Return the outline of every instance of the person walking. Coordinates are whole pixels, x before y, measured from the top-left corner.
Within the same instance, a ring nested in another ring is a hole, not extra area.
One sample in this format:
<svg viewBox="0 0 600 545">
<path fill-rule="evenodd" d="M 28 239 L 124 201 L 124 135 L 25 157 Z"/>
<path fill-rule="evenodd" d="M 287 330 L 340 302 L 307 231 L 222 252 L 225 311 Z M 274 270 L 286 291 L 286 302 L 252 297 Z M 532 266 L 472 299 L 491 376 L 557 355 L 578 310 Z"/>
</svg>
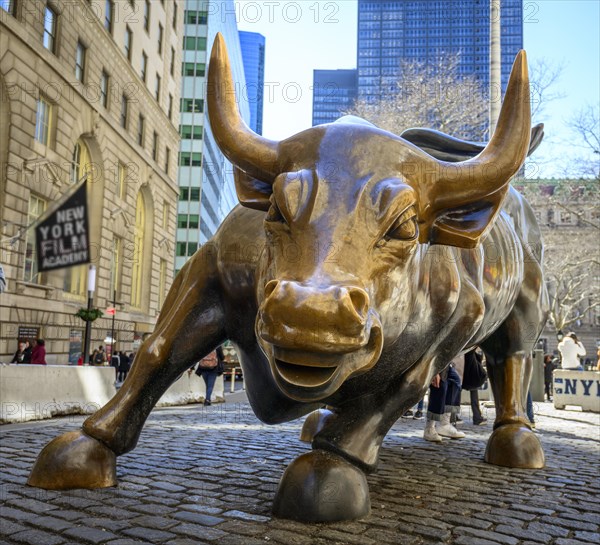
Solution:
<svg viewBox="0 0 600 545">
<path fill-rule="evenodd" d="M 484 365 L 484 356 L 482 352 L 476 348 L 464 354 L 464 368 L 462 388 L 469 391 L 473 424 L 477 426 L 487 424 L 487 419 L 482 415 L 478 392 L 480 387 L 484 384 L 487 379 L 487 374 Z"/>
<path fill-rule="evenodd" d="M 224 361 L 224 355 L 221 347 L 219 346 L 218 348 L 210 353 L 198 363 L 195 373 L 203 379 L 205 383 L 206 389 L 204 404 L 206 406 L 212 405 L 211 399 L 216 379 L 219 373 L 219 361 Z"/>
<path fill-rule="evenodd" d="M 451 363 L 443 372 L 435 376 L 429 388 L 429 399 L 426 423 L 424 434 L 424 439 L 431 442 L 441 442 L 443 437 L 455 439 L 465 438 L 465 434 L 459 431 L 450 422 L 452 413 L 458 414 L 460 407 L 460 398 L 461 386 L 460 377 L 454 368 Z M 440 423 L 437 427 L 435 423 Z"/>
<path fill-rule="evenodd" d="M 119 362 L 118 369 L 117 382 L 124 382 L 130 369 L 130 364 L 129 357 L 121 350 L 118 355 L 119 355 Z"/>
<path fill-rule="evenodd" d="M 33 342 L 35 343 L 31 354 L 31 363 L 34 364 L 46 365 L 47 363 L 45 359 L 46 354 L 45 343 L 44 339 L 37 339 Z"/>
<path fill-rule="evenodd" d="M 553 389 L 553 372 L 555 368 L 555 362 L 553 356 L 550 354 L 546 354 L 544 357 L 544 377 L 545 395 L 547 401 L 552 401 Z"/>
<path fill-rule="evenodd" d="M 569 332 L 558 345 L 558 349 L 561 355 L 561 366 L 563 370 L 570 370 L 572 371 L 577 370 L 582 371 L 583 367 L 580 362 L 579 358 L 586 355 L 586 351 L 582 344 L 578 340 L 577 335 L 573 332 Z"/>
</svg>

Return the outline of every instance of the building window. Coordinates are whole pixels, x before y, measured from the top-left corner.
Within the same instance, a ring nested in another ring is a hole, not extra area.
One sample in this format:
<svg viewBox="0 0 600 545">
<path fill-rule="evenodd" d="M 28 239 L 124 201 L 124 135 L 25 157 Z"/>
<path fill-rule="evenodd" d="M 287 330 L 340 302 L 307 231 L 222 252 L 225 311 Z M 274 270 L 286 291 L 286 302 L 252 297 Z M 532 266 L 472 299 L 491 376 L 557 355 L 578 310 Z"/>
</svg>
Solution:
<svg viewBox="0 0 600 545">
<path fill-rule="evenodd" d="M 150 2 L 149 0 L 145 0 L 144 5 L 144 10 L 143 14 L 144 20 L 144 29 L 148 32 L 149 32 L 150 26 Z"/>
<path fill-rule="evenodd" d="M 152 155 L 153 160 L 157 162 L 158 154 L 158 134 L 155 130 L 153 133 Z"/>
<path fill-rule="evenodd" d="M 185 50 L 206 51 L 206 43 L 207 45 L 206 37 L 194 37 L 196 36 L 190 37 L 188 36 L 183 38 L 183 49 Z"/>
<path fill-rule="evenodd" d="M 207 25 L 208 11 L 203 11 L 186 10 L 184 16 L 185 23 L 194 25 L 201 24 Z"/>
<path fill-rule="evenodd" d="M 58 15 L 50 5 L 46 5 L 44 15 L 44 25 L 43 44 L 45 48 L 54 53 L 56 53 L 56 46 L 57 24 Z"/>
<path fill-rule="evenodd" d="M 178 7 L 178 6 L 174 1 L 173 3 L 173 12 L 172 25 L 174 30 L 178 29 L 177 28 Z"/>
<path fill-rule="evenodd" d="M 171 154 L 170 148 L 166 147 L 165 152 L 165 164 L 164 169 L 166 174 L 167 173 L 168 175 L 170 164 L 170 152 Z"/>
<path fill-rule="evenodd" d="M 141 66 L 141 73 L 140 73 L 142 81 L 146 82 L 147 70 L 147 66 L 148 58 L 144 51 L 143 53 L 142 51 Z"/>
<path fill-rule="evenodd" d="M 145 220 L 146 213 L 144 198 L 140 191 L 137 196 L 135 217 L 134 238 L 134 256 L 132 268 L 132 278 L 131 297 L 130 301 L 132 306 L 137 308 L 141 308 L 142 300 L 142 279 L 144 248 Z"/>
<path fill-rule="evenodd" d="M 158 28 L 158 51 L 159 55 L 162 55 L 163 49 L 163 36 L 164 30 L 162 24 L 159 23 Z"/>
<path fill-rule="evenodd" d="M 197 140 L 202 140 L 203 126 L 180 125 L 180 134 L 182 139 L 191 140 L 189 139 Z"/>
<path fill-rule="evenodd" d="M 157 101 L 160 101 L 161 81 L 161 77 L 157 72 L 156 76 L 155 85 L 155 97 Z"/>
<path fill-rule="evenodd" d="M 120 289 L 122 270 L 122 239 L 116 236 L 113 238 L 110 277 L 110 297 L 118 297 L 120 293 Z"/>
<path fill-rule="evenodd" d="M 121 104 L 120 123 L 123 128 L 127 128 L 128 120 L 128 101 L 127 97 L 124 93 L 121 100 Z"/>
<path fill-rule="evenodd" d="M 199 152 L 180 152 L 179 157 L 179 166 L 202 166 L 202 154 Z"/>
<path fill-rule="evenodd" d="M 133 34 L 132 30 L 127 26 L 125 31 L 124 48 L 125 54 L 128 60 L 131 61 L 132 56 Z"/>
<path fill-rule="evenodd" d="M 16 0 L 0 0 L 0 8 L 8 13 L 13 16 L 15 16 L 16 12 Z"/>
<path fill-rule="evenodd" d="M 127 183 L 127 167 L 122 163 L 118 161 L 117 170 L 117 192 L 120 199 L 124 200 L 126 199 Z"/>
<path fill-rule="evenodd" d="M 162 308 L 165 299 L 166 293 L 167 263 L 166 259 L 160 259 L 159 284 L 159 290 L 158 297 L 159 309 Z"/>
<path fill-rule="evenodd" d="M 108 32 L 112 34 L 113 30 L 114 8 L 114 0 L 106 0 L 105 7 L 105 20 L 104 24 L 105 28 Z"/>
<path fill-rule="evenodd" d="M 37 259 L 35 247 L 35 236 L 34 229 L 28 229 L 27 232 L 25 246 L 24 281 L 31 282 L 42 283 L 42 276 L 38 274 Z M 48 202 L 32 194 L 31 193 L 29 200 L 28 218 L 27 222 L 28 226 L 41 216 L 45 212 Z"/>
<path fill-rule="evenodd" d="M 162 217 L 162 228 L 166 230 L 168 229 L 170 213 L 170 208 L 169 204 L 165 201 L 163 204 Z"/>
<path fill-rule="evenodd" d="M 101 98 L 101 102 L 104 108 L 108 108 L 109 102 L 109 76 L 106 71 L 103 70 L 101 74 L 100 86 Z"/>
<path fill-rule="evenodd" d="M 180 192 L 179 201 L 189 201 L 200 202 L 200 187 L 181 187 Z"/>
<path fill-rule="evenodd" d="M 195 229 L 199 228 L 199 215 L 195 214 L 187 215 L 189 214 L 178 214 L 178 223 L 177 227 L 180 229 Z"/>
<path fill-rule="evenodd" d="M 140 146 L 144 147 L 145 133 L 145 120 L 144 116 L 140 114 L 138 120 L 138 137 L 137 141 Z"/>
<path fill-rule="evenodd" d="M 77 81 L 83 82 L 85 73 L 86 50 L 85 46 L 79 41 L 77 43 L 76 53 L 75 74 Z"/>
<path fill-rule="evenodd" d="M 176 53 L 174 48 L 172 46 L 171 48 L 170 68 L 170 72 L 171 76 L 174 76 L 175 70 L 175 57 Z"/>
<path fill-rule="evenodd" d="M 205 77 L 205 63 L 185 63 L 182 65 L 183 71 L 182 75 L 186 76 L 195 77 Z"/>
<path fill-rule="evenodd" d="M 172 120 L 173 108 L 173 97 L 170 93 L 169 95 L 168 106 L 168 117 L 171 121 Z"/>
<path fill-rule="evenodd" d="M 203 111 L 204 102 L 203 99 L 189 99 L 185 98 L 181 100 L 181 111 L 189 113 L 202 113 Z"/>
<path fill-rule="evenodd" d="M 37 104 L 36 121 L 35 140 L 47 146 L 51 146 L 52 128 L 54 111 L 54 105 L 44 97 L 39 97 Z"/>
</svg>

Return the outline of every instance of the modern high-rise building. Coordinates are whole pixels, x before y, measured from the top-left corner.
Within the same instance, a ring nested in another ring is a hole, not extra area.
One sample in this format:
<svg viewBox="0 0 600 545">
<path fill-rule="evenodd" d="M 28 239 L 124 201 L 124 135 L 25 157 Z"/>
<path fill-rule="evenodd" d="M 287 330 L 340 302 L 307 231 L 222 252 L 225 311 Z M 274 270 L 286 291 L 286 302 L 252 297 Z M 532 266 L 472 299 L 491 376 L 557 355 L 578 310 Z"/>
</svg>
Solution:
<svg viewBox="0 0 600 545">
<path fill-rule="evenodd" d="M 81 352 L 85 322 L 75 314 L 88 303 L 88 265 L 82 265 L 46 272 L 38 271 L 34 230 L 27 227 L 55 206 L 87 174 L 91 259 L 97 270 L 92 304 L 106 315 L 92 322 L 92 346 L 116 340 L 118 350 L 135 350 L 144 335 L 152 331 L 172 279 L 177 193 L 175 156 L 179 145 L 178 124 L 183 1 L 179 0 L 164 2 L 144 0 L 90 2 L 86 0 L 59 2 L 51 0 L 0 0 L 0 261 L 7 276 L 8 288 L 0 297 L 0 362 L 11 361 L 19 337 L 40 337 L 46 341 L 47 363 L 75 363 Z M 117 295 L 116 314 L 113 319 L 105 314 Z"/>
<path fill-rule="evenodd" d="M 224 35 L 231 62 L 234 81 L 238 90 L 246 86 L 233 0 L 227 0 L 214 5 L 219 9 L 209 9 L 210 5 L 204 0 L 185 0 L 183 52 L 180 124 L 181 140 L 179 158 L 179 201 L 177 211 L 177 223 L 175 271 L 178 272 L 199 247 L 210 239 L 223 219 L 237 203 L 232 168 L 218 148 L 209 126 L 205 107 L 206 79 L 211 46 L 218 31 Z M 250 114 L 248 101 L 241 95 L 237 100 L 243 117 L 249 123 Z"/>
<path fill-rule="evenodd" d="M 313 126 L 333 122 L 351 108 L 357 96 L 357 71 L 354 69 L 349 70 L 340 69 L 336 70 L 313 70 L 313 115 L 312 122 Z"/>
<path fill-rule="evenodd" d="M 246 84 L 244 93 L 247 97 L 250 109 L 250 127 L 257 133 L 262 135 L 263 108 L 264 86 L 265 52 L 265 38 L 262 34 L 251 32 L 241 31 L 239 32 Z"/>
<path fill-rule="evenodd" d="M 357 57 L 358 79 L 358 97 L 366 99 L 377 98 L 383 90 L 393 87 L 399 74 L 401 60 L 426 62 L 450 54 L 460 54 L 459 74 L 474 74 L 487 90 L 489 82 L 490 48 L 490 0 L 358 0 L 358 38 Z M 504 92 L 515 56 L 523 46 L 523 0 L 501 0 L 501 71 L 502 89 Z"/>
</svg>

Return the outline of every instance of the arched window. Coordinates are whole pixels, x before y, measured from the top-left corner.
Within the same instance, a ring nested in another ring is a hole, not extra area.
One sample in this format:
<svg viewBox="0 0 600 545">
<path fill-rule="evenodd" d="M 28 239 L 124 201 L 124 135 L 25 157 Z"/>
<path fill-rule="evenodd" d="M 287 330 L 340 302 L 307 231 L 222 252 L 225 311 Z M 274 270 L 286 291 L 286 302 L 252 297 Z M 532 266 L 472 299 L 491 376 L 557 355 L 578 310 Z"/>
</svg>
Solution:
<svg viewBox="0 0 600 545">
<path fill-rule="evenodd" d="M 83 176 L 87 173 L 87 183 L 93 184 L 94 171 L 90 153 L 86 144 L 82 141 L 78 140 L 75 145 L 72 156 L 70 179 L 71 183 L 75 184 L 79 182 Z M 78 296 L 86 296 L 87 275 L 88 265 L 78 265 L 68 269 L 65 274 L 64 289 L 65 291 Z"/>
<path fill-rule="evenodd" d="M 144 244 L 146 213 L 146 208 L 144 198 L 140 191 L 137 196 L 135 217 L 134 238 L 134 258 L 132 268 L 131 305 L 136 308 L 141 308 L 142 304 L 142 272 L 144 260 Z"/>
</svg>

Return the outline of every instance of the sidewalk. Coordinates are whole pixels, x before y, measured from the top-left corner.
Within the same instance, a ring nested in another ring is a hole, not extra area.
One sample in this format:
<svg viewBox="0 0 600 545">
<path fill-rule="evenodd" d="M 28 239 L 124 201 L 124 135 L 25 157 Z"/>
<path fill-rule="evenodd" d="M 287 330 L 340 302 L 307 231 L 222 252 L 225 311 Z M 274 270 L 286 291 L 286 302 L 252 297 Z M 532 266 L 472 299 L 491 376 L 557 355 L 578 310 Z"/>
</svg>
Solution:
<svg viewBox="0 0 600 545">
<path fill-rule="evenodd" d="M 275 426 L 262 425 L 254 416 L 242 393 L 235 393 L 223 405 L 172 407 L 155 410 L 148 420 L 136 450 L 118 459 L 119 487 L 105 490 L 56 492 L 30 488 L 24 482 L 41 447 L 57 434 L 78 428 L 84 417 L 72 417 L 0 427 L 0 544 L 53 545 L 98 544 L 115 545 L 151 544 L 286 545 L 378 544 L 527 545 L 587 545 L 599 543 L 600 517 L 599 414 L 555 410 L 549 402 L 536 404 L 537 431 L 546 451 L 547 467 L 540 471 L 515 470 L 487 465 L 481 460 L 492 425 L 472 427 L 468 415 L 462 427 L 468 438 L 436 445 L 422 440 L 424 422 L 404 418 L 395 425 L 383 444 L 379 472 L 369 477 L 373 514 L 359 521 L 324 525 L 310 525 L 271 518 L 270 508 L 280 476 L 289 462 L 310 447 L 298 440 L 301 421 Z M 493 421 L 493 409 L 486 415 Z"/>
</svg>

